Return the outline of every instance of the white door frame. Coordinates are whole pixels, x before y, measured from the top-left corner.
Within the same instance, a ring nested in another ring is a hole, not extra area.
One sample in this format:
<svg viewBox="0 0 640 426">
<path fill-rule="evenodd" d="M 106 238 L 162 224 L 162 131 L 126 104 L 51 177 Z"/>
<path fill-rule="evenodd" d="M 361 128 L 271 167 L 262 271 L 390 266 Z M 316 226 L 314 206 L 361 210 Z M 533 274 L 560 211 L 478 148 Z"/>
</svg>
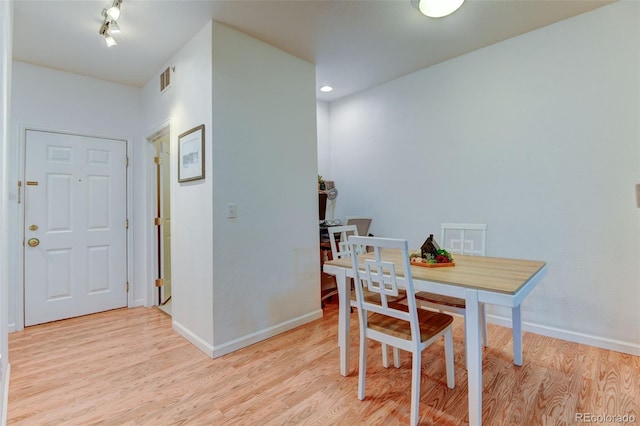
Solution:
<svg viewBox="0 0 640 426">
<path fill-rule="evenodd" d="M 153 147 L 153 150 L 144 150 L 148 153 L 145 159 L 145 164 L 152 169 L 147 171 L 147 179 L 146 186 L 149 194 L 145 208 L 146 215 L 145 219 L 146 227 L 150 231 L 146 233 L 147 237 L 148 256 L 147 257 L 147 276 L 148 285 L 145 286 L 146 290 L 146 306 L 158 306 L 157 289 L 155 285 L 155 279 L 157 278 L 158 262 L 156 253 L 158 251 L 155 226 L 154 222 L 152 218 L 156 215 L 155 208 L 157 200 L 156 189 L 156 172 L 154 160 L 155 154 L 155 141 L 168 135 L 169 139 L 170 150 L 173 151 L 173 136 L 170 118 L 156 128 L 145 138 L 148 143 L 145 148 Z M 172 206 L 173 191 L 170 191 L 170 205 Z M 171 165 L 167 165 L 171 171 Z"/>
<path fill-rule="evenodd" d="M 23 247 L 24 231 L 24 207 L 26 152 L 26 132 L 30 130 L 35 131 L 66 134 L 78 136 L 120 140 L 124 141 L 126 145 L 126 154 L 130 164 L 126 169 L 126 186 L 127 190 L 126 203 L 126 214 L 129 224 L 126 235 L 127 257 L 126 275 L 129 288 L 127 295 L 127 307 L 133 307 L 133 299 L 132 270 L 133 261 L 132 226 L 133 228 L 132 213 L 133 198 L 131 165 L 132 161 L 132 139 L 110 135 L 98 134 L 93 134 L 30 124 L 19 124 L 19 148 L 18 175 L 22 185 L 19 196 L 18 213 L 18 232 L 15 247 L 18 253 L 18 279 L 16 285 L 16 316 L 15 331 L 23 331 L 25 322 L 24 299 L 25 284 L 24 279 L 24 269 L 25 263 Z"/>
</svg>

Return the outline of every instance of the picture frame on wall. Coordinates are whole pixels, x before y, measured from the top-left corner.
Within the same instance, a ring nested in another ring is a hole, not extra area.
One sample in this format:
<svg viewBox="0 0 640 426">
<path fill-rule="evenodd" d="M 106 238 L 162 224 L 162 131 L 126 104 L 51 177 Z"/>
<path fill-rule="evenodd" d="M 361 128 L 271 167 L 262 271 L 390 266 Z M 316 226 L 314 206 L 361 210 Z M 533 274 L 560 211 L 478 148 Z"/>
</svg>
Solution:
<svg viewBox="0 0 640 426">
<path fill-rule="evenodd" d="M 202 124 L 183 133 L 178 136 L 178 182 L 186 182 L 205 178 L 205 161 L 204 157 L 205 147 L 205 126 Z"/>
</svg>

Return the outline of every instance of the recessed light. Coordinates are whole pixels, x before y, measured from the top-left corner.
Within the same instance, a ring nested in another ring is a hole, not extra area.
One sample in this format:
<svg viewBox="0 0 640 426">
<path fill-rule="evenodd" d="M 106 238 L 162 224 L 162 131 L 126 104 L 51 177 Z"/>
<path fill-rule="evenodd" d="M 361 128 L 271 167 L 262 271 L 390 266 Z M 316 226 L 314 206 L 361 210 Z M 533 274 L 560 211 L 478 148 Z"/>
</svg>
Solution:
<svg viewBox="0 0 640 426">
<path fill-rule="evenodd" d="M 333 87 L 328 85 L 321 86 L 319 90 L 324 93 L 328 93 L 332 91 L 333 91 Z"/>
</svg>

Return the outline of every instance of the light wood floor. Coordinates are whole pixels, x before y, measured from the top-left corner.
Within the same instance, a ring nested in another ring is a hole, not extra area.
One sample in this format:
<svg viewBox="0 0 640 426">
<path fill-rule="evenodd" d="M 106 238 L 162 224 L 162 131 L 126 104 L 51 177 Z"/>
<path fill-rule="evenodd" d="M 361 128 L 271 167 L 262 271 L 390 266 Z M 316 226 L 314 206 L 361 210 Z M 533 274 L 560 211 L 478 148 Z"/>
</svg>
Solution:
<svg viewBox="0 0 640 426">
<path fill-rule="evenodd" d="M 401 369 L 381 368 L 379 345 L 369 350 L 367 396 L 364 401 L 357 400 L 357 313 L 353 314 L 351 375 L 343 378 L 339 373 L 337 339 L 337 306 L 335 300 L 326 305 L 324 318 L 276 337 L 214 360 L 209 358 L 172 331 L 169 317 L 154 308 L 123 309 L 29 328 L 9 336 L 11 370 L 8 415 L 8 425 L 359 425 L 382 425 L 405 424 L 409 423 L 410 357 L 403 353 Z M 635 416 L 635 424 L 640 423 L 640 358 L 527 333 L 524 337 L 524 367 L 512 365 L 511 330 L 490 325 L 490 347 L 484 351 L 483 419 L 485 425 L 557 425 L 576 424 L 576 413 L 582 413 Z M 466 371 L 464 367 L 462 318 L 454 321 L 456 364 L 456 389 L 446 388 L 442 343 L 433 344 L 424 354 L 420 423 L 427 425 L 459 425 L 468 423 Z"/>
</svg>

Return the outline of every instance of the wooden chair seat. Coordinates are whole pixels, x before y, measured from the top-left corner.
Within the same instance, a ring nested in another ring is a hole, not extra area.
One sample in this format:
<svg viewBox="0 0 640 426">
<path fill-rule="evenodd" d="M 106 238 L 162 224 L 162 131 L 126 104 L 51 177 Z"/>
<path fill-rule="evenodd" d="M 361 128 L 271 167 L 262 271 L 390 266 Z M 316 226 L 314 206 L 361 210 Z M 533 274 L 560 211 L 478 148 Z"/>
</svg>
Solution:
<svg viewBox="0 0 640 426">
<path fill-rule="evenodd" d="M 364 295 L 365 301 L 373 303 L 380 304 L 381 300 L 380 295 L 377 293 L 372 292 L 366 289 L 363 289 L 363 293 Z M 397 303 L 405 300 L 407 296 L 405 292 L 401 291 L 398 297 L 388 297 L 389 302 Z M 350 303 L 352 307 L 357 307 L 357 304 L 355 291 L 352 290 L 350 294 Z"/>
<path fill-rule="evenodd" d="M 417 312 L 420 326 L 421 342 L 424 342 L 434 337 L 447 328 L 453 321 L 453 317 L 449 315 L 433 311 L 421 309 Z M 388 316 L 375 313 L 371 313 L 368 317 L 368 326 L 373 330 L 388 333 L 396 337 L 410 341 L 412 336 L 409 322 L 393 318 Z M 397 303 L 392 307 L 408 312 L 408 306 Z"/>
<path fill-rule="evenodd" d="M 436 294 L 425 292 L 416 292 L 416 299 L 427 302 L 454 307 L 456 308 L 465 309 L 466 305 L 465 300 L 460 298 L 453 297 Z"/>
</svg>

